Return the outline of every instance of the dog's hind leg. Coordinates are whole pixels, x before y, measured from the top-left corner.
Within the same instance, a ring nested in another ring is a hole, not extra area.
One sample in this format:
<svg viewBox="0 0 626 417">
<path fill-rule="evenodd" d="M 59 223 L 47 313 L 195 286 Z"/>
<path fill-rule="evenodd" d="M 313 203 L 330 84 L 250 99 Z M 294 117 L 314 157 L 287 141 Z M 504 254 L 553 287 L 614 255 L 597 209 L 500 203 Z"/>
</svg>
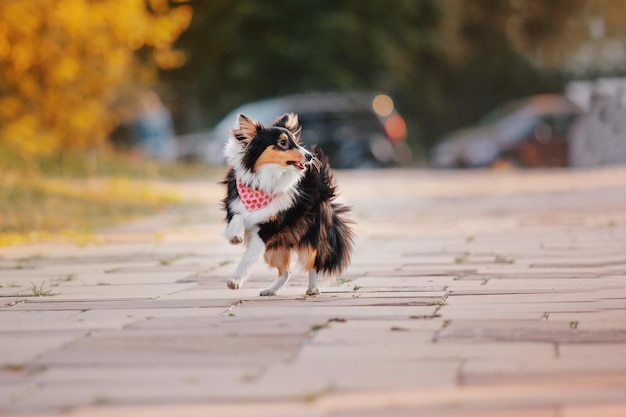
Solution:
<svg viewBox="0 0 626 417">
<path fill-rule="evenodd" d="M 278 269 L 278 278 L 267 288 L 260 292 L 260 296 L 270 296 L 277 295 L 280 290 L 286 285 L 290 277 L 290 257 L 291 253 L 290 249 L 272 249 L 266 251 L 264 257 L 267 264 Z"/>
<path fill-rule="evenodd" d="M 265 244 L 258 234 L 258 229 L 255 229 L 250 232 L 246 251 L 243 256 L 238 266 L 232 276 L 227 282 L 227 286 L 231 289 L 240 289 L 250 273 L 251 268 L 265 250 Z"/>
<path fill-rule="evenodd" d="M 315 262 L 317 254 L 317 251 L 311 248 L 309 248 L 300 250 L 299 257 L 300 263 L 304 266 L 304 270 L 308 272 L 309 278 L 308 288 L 306 292 L 306 296 L 315 296 L 320 294 L 319 285 L 319 278 L 317 270 L 315 266 Z"/>
<path fill-rule="evenodd" d="M 308 271 L 309 277 L 309 281 L 308 288 L 306 292 L 307 297 L 308 296 L 313 296 L 320 295 L 319 284 L 319 277 L 318 273 L 315 269 L 311 269 Z"/>
</svg>

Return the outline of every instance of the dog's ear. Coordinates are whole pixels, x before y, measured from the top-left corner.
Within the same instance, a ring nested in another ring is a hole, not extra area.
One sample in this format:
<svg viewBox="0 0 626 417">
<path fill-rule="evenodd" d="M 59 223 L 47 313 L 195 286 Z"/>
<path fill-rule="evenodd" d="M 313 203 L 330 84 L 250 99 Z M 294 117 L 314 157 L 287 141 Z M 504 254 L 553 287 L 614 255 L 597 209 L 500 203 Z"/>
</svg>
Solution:
<svg viewBox="0 0 626 417">
<path fill-rule="evenodd" d="M 293 113 L 287 113 L 278 119 L 273 123 L 275 127 L 276 126 L 284 127 L 292 133 L 297 140 L 301 139 L 300 138 L 301 126 L 297 115 Z"/>
<path fill-rule="evenodd" d="M 261 124 L 251 119 L 243 114 L 238 115 L 238 121 L 239 127 L 231 131 L 233 135 L 242 145 L 247 146 L 250 142 L 263 128 Z"/>
</svg>

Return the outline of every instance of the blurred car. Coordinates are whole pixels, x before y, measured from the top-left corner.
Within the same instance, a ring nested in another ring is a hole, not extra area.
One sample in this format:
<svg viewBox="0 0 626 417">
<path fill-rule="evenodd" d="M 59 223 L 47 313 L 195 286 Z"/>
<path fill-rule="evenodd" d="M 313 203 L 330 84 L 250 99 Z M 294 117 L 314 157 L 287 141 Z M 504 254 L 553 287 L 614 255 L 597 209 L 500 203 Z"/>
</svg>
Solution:
<svg viewBox="0 0 626 417">
<path fill-rule="evenodd" d="M 387 95 L 370 93 L 309 93 L 279 97 L 246 104 L 234 109 L 218 123 L 212 131 L 180 137 L 181 148 L 185 149 L 181 157 L 189 159 L 195 159 L 214 164 L 224 164 L 223 149 L 232 128 L 236 126 L 238 115 L 244 114 L 262 123 L 266 124 L 288 112 L 297 113 L 302 127 L 302 141 L 306 146 L 319 145 L 329 158 L 332 166 L 336 168 L 360 168 L 392 166 L 410 161 L 410 149 L 406 143 L 406 125 L 404 120 L 395 109 L 392 99 Z"/>
<path fill-rule="evenodd" d="M 476 126 L 453 132 L 443 139 L 431 152 L 431 166 L 438 168 L 468 168 L 492 166 L 503 164 L 527 167 L 553 167 L 566 166 L 568 162 L 568 136 L 570 128 L 582 111 L 577 105 L 563 96 L 552 94 L 545 94 L 508 102 L 498 107 L 481 120 Z"/>
</svg>

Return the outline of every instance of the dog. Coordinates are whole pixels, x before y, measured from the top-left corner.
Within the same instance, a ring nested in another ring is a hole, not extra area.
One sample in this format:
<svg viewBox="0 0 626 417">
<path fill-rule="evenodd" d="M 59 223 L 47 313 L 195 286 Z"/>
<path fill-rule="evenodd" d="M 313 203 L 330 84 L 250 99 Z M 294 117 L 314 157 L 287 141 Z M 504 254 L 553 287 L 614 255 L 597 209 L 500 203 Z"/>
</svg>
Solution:
<svg viewBox="0 0 626 417">
<path fill-rule="evenodd" d="M 224 150 L 224 154 L 229 167 L 223 184 L 226 188 L 226 195 L 222 201 L 227 223 L 223 236 L 232 244 L 245 244 L 246 251 L 227 284 L 230 289 L 240 289 L 248 277 L 252 266 L 262 255 L 269 266 L 278 270 L 278 278 L 267 288 L 260 292 L 261 296 L 275 296 L 287 283 L 291 274 L 290 267 L 292 254 L 296 253 L 300 264 L 308 274 L 307 296 L 320 295 L 319 285 L 321 277 L 339 274 L 348 266 L 353 249 L 353 223 L 348 217 L 350 207 L 335 202 L 336 186 L 328 161 L 321 150 L 306 150 L 300 142 L 301 125 L 296 114 L 288 113 L 265 126 L 242 114 L 238 116 L 238 127 L 233 129 Z"/>
</svg>

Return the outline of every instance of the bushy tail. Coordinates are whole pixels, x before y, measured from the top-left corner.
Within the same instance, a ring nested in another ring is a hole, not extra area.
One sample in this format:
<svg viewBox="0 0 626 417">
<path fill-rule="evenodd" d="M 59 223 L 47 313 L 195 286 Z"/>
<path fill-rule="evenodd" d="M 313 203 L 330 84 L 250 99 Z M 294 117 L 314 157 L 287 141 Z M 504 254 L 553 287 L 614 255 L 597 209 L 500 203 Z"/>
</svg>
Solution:
<svg viewBox="0 0 626 417">
<path fill-rule="evenodd" d="M 311 240 L 311 244 L 316 248 L 315 268 L 318 273 L 329 276 L 340 274 L 349 264 L 354 244 L 354 234 L 352 226 L 353 222 L 347 217 L 351 207 L 333 202 L 336 197 L 336 187 L 333 173 L 328 163 L 328 159 L 321 149 L 314 146 L 310 150 L 317 158 L 315 166 L 316 182 L 319 187 L 319 197 L 320 211 L 316 226 L 316 238 Z"/>
<path fill-rule="evenodd" d="M 318 255 L 315 262 L 316 271 L 329 275 L 335 275 L 339 274 L 349 265 L 354 243 L 354 233 L 351 226 L 352 221 L 347 218 L 346 214 L 350 211 L 350 207 L 335 203 L 331 203 L 331 217 L 330 225 L 327 231 L 327 242 L 322 242 L 323 249 L 318 251 Z"/>
</svg>

